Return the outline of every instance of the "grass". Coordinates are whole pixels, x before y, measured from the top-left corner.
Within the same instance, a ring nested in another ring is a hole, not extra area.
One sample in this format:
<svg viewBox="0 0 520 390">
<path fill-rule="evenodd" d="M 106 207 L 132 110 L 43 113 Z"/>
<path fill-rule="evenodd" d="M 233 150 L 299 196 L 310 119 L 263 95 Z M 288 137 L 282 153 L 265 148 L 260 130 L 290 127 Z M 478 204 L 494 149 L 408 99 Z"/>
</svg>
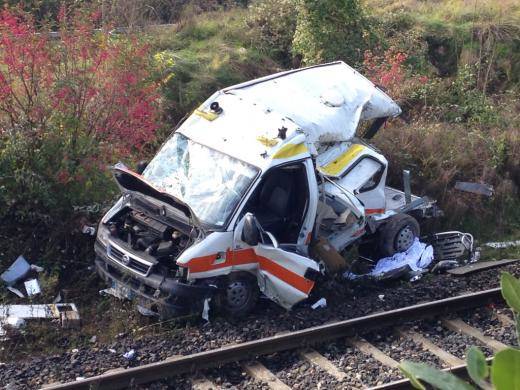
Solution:
<svg viewBox="0 0 520 390">
<path fill-rule="evenodd" d="M 389 13 L 406 12 L 412 14 L 419 21 L 425 22 L 432 21 L 436 22 L 462 25 L 488 21 L 502 21 L 520 17 L 520 4 L 515 0 L 490 1 L 486 0 L 431 0 L 427 1 L 421 0 L 366 0 L 365 2 L 371 11 L 379 15 L 384 15 Z"/>
<path fill-rule="evenodd" d="M 519 90 L 506 92 L 499 88 L 499 97 L 491 96 L 499 121 L 480 115 L 474 122 L 456 122 L 461 103 L 441 96 L 439 91 L 447 88 L 455 77 L 440 80 L 439 90 L 432 90 L 425 109 L 415 101 L 407 108 L 413 120 L 407 125 L 397 120 L 381 130 L 375 141 L 390 161 L 390 184 L 401 187 L 400 171 L 411 167 L 414 192 L 438 199 L 446 214 L 445 219 L 433 222 L 429 228 L 434 231 L 459 229 L 473 233 L 480 242 L 520 239 L 519 167 L 520 143 Z M 139 316 L 131 305 L 119 302 L 114 298 L 101 298 L 97 291 L 105 286 L 87 268 L 93 263 L 92 242 L 83 237 L 69 242 L 65 239 L 54 250 L 50 243 L 52 234 L 37 227 L 22 227 L 17 230 L 5 225 L 0 231 L 0 266 L 4 269 L 23 250 L 28 260 L 37 264 L 45 258 L 47 276 L 43 277 L 46 303 L 60 289 L 70 290 L 67 299 L 78 305 L 84 322 L 81 332 L 64 331 L 49 322 L 32 324 L 27 335 L 1 351 L 0 360 L 37 354 L 52 353 L 88 345 L 91 336 L 97 335 L 99 342 L 111 342 L 117 334 L 132 329 L 143 335 L 152 332 L 177 332 L 176 324 L 147 327 L 149 321 Z M 143 37 L 157 53 L 164 53 L 166 58 L 173 59 L 173 66 L 164 71 L 173 77 L 164 77 L 163 93 L 166 110 L 164 138 L 172 129 L 177 121 L 220 88 L 278 71 L 283 67 L 257 46 L 245 22 L 248 11 L 243 8 L 199 14 L 186 15 L 175 28 L 161 30 Z M 435 79 L 434 70 L 426 59 L 424 33 L 453 36 L 460 33 L 465 40 L 460 63 L 470 63 L 475 60 L 479 47 L 469 32 L 477 25 L 488 25 L 520 17 L 520 3 L 510 0 L 498 2 L 473 1 L 365 0 L 370 12 L 382 21 L 388 42 L 408 52 L 415 68 Z M 455 191 L 453 185 L 456 180 L 484 182 L 494 185 L 497 194 L 493 200 Z M 520 257 L 520 247 L 503 250 L 484 249 L 483 259 Z M 513 52 L 511 43 L 503 43 L 498 48 L 497 57 L 506 58 Z M 0 293 L 0 302 L 13 302 L 12 293 Z M 440 116 L 437 112 L 440 106 L 449 106 L 446 112 L 455 114 Z M 508 79 L 513 79 L 515 68 L 507 64 L 502 68 L 511 73 Z"/>
<path fill-rule="evenodd" d="M 258 50 L 252 42 L 245 21 L 247 10 L 238 8 L 227 11 L 217 11 L 196 15 L 189 16 L 181 23 L 179 28 L 147 37 L 156 52 L 166 52 L 173 58 L 174 64 L 172 68 L 174 76 L 164 87 L 164 93 L 167 100 L 168 109 L 174 121 L 178 120 L 217 90 L 221 88 L 278 71 L 280 66 L 266 55 Z"/>
</svg>

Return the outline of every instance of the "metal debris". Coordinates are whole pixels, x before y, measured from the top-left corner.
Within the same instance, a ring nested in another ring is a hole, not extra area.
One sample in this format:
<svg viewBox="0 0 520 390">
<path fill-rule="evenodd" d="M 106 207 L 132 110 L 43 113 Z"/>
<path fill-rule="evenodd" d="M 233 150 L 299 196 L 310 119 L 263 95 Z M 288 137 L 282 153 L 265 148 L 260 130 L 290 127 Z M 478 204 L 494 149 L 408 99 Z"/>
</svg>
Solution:
<svg viewBox="0 0 520 390">
<path fill-rule="evenodd" d="M 458 260 L 464 257 L 466 262 L 471 262 L 478 257 L 474 255 L 474 237 L 470 234 L 457 231 L 449 231 L 434 234 L 430 241 L 434 249 L 434 257 L 436 261 L 449 260 Z"/>
<path fill-rule="evenodd" d="M 490 247 L 496 249 L 504 249 L 509 247 L 513 247 L 520 246 L 520 240 L 516 240 L 516 241 L 493 242 L 489 242 L 484 244 L 485 246 Z"/>
<path fill-rule="evenodd" d="M 99 291 L 99 294 L 103 296 L 111 295 L 119 299 L 130 299 L 129 294 L 125 293 L 126 292 L 119 288 L 109 287 L 111 288 L 104 289 Z"/>
<path fill-rule="evenodd" d="M 10 317 L 17 317 L 25 320 L 34 319 L 58 319 L 63 327 L 75 327 L 79 325 L 80 317 L 75 304 L 71 303 L 65 303 L 61 304 L 46 304 L 24 305 L 0 305 L 0 322 Z"/>
<path fill-rule="evenodd" d="M 494 192 L 493 186 L 481 183 L 464 182 L 456 181 L 454 188 L 461 191 L 468 192 L 489 197 L 493 196 Z"/>
<path fill-rule="evenodd" d="M 211 300 L 211 298 L 206 298 L 204 301 L 202 314 L 202 318 L 206 321 L 209 321 L 209 312 L 210 308 L 209 303 Z"/>
</svg>

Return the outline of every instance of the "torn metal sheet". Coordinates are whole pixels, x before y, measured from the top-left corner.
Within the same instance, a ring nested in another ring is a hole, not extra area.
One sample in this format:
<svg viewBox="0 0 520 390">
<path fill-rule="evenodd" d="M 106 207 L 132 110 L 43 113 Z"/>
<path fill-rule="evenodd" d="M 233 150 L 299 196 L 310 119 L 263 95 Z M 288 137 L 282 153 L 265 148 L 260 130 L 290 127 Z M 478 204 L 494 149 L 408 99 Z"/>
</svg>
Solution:
<svg viewBox="0 0 520 390">
<path fill-rule="evenodd" d="M 493 186 L 481 183 L 463 182 L 457 181 L 454 188 L 461 191 L 468 192 L 489 197 L 491 197 L 494 193 Z"/>
<path fill-rule="evenodd" d="M 18 281 L 22 279 L 28 274 L 31 269 L 30 265 L 23 256 L 19 256 L 15 261 L 5 272 L 0 275 L 0 277 L 6 284 L 10 286 L 14 284 Z"/>
<path fill-rule="evenodd" d="M 520 246 L 520 240 L 516 240 L 517 241 L 492 242 L 489 242 L 484 244 L 485 246 L 496 249 L 504 249 L 509 247 L 513 247 Z"/>
<path fill-rule="evenodd" d="M 447 271 L 450 274 L 458 276 L 464 276 L 472 273 L 477 272 L 510 264 L 516 262 L 520 261 L 520 259 L 503 259 L 505 260 L 488 261 L 469 264 L 465 266 L 459 267 L 454 268 Z"/>
</svg>

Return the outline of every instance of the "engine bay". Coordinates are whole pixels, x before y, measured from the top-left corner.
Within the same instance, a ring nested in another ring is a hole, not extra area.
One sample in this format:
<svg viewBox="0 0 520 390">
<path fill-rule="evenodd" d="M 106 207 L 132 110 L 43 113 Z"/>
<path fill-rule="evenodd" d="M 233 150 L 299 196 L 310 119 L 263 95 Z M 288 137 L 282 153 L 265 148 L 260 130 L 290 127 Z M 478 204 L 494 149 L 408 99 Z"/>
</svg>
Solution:
<svg viewBox="0 0 520 390">
<path fill-rule="evenodd" d="M 143 258 L 147 259 L 151 258 L 155 260 L 155 271 L 166 276 L 173 276 L 178 268 L 175 262 L 178 257 L 193 241 L 192 237 L 188 234 L 184 233 L 161 220 L 151 217 L 149 214 L 129 207 L 124 208 L 105 223 L 108 233 L 109 238 L 126 249 L 137 255 L 142 254 Z"/>
</svg>

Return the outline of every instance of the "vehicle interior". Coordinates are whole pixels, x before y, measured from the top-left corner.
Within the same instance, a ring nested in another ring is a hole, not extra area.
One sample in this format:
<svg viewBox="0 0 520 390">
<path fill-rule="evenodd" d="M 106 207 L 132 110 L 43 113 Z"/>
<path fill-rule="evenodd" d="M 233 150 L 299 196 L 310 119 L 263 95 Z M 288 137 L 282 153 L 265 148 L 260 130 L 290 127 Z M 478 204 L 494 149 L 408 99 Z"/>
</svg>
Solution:
<svg viewBox="0 0 520 390">
<path fill-rule="evenodd" d="M 302 225 L 307 207 L 309 194 L 308 183 L 303 163 L 298 163 L 275 168 L 267 172 L 247 203 L 242 213 L 252 212 L 263 229 L 273 234 L 279 243 L 290 244 L 296 244 Z"/>
</svg>

